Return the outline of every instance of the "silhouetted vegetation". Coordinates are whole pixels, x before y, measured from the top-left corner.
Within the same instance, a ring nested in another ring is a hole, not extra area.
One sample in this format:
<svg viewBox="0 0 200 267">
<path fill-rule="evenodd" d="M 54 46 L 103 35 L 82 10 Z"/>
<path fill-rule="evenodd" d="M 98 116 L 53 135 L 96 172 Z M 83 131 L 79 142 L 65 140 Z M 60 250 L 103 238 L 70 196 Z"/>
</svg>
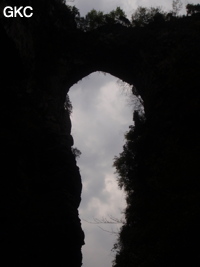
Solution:
<svg viewBox="0 0 200 267">
<path fill-rule="evenodd" d="M 88 13 L 85 17 L 80 17 L 80 13 L 77 11 L 76 13 L 77 15 L 75 19 L 76 19 L 77 27 L 82 30 L 85 31 L 90 31 L 98 28 L 99 27 L 107 25 L 120 24 L 124 26 L 130 26 L 131 24 L 126 15 L 124 11 L 119 7 L 116 8 L 116 9 L 107 14 L 105 14 L 101 11 L 97 11 L 94 9 L 89 12 Z"/>
<path fill-rule="evenodd" d="M 64 109 L 69 113 L 67 114 L 71 115 L 73 108 L 73 107 L 68 94 L 66 95 L 66 99 L 64 103 Z"/>
<path fill-rule="evenodd" d="M 186 5 L 187 15 L 191 15 L 198 14 L 200 13 L 200 4 L 195 5 L 193 4 L 188 4 Z"/>
<path fill-rule="evenodd" d="M 80 150 L 75 147 L 72 147 L 72 153 L 74 154 L 75 158 L 79 158 L 81 155 L 82 154 Z"/>
<path fill-rule="evenodd" d="M 143 27 L 147 25 L 152 23 L 157 24 L 167 21 L 174 20 L 183 17 L 182 15 L 179 15 L 180 9 L 181 11 L 183 5 L 180 0 L 172 0 L 172 9 L 166 13 L 160 6 L 147 8 L 140 5 L 133 13 L 131 17 L 131 22 L 127 17 L 125 13 L 119 6 L 114 10 L 106 14 L 102 11 L 98 11 L 94 9 L 89 12 L 85 17 L 81 17 L 79 12 L 76 7 L 69 7 L 75 18 L 78 28 L 84 31 L 90 31 L 98 28 L 102 26 L 108 25 L 119 24 L 128 27 Z M 193 15 L 200 12 L 199 5 L 187 4 L 186 8 L 188 15 Z"/>
</svg>

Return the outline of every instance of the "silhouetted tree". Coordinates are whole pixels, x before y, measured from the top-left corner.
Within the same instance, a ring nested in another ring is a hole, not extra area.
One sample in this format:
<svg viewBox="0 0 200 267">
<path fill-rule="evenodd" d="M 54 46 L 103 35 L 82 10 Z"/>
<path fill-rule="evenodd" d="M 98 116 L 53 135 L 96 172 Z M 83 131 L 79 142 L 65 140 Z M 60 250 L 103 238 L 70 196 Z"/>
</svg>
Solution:
<svg viewBox="0 0 200 267">
<path fill-rule="evenodd" d="M 184 4 L 180 1 L 182 0 L 173 0 L 172 3 L 172 12 L 174 16 L 177 16 L 181 9 L 182 9 L 183 5 Z"/>
<path fill-rule="evenodd" d="M 76 16 L 76 20 L 78 27 L 84 31 L 90 31 L 102 26 L 106 25 L 119 24 L 123 25 L 124 26 L 130 26 L 131 24 L 126 15 L 124 11 L 119 7 L 116 8 L 116 9 L 107 14 L 105 14 L 101 11 L 98 11 L 94 9 L 87 13 L 85 17 Z"/>
<path fill-rule="evenodd" d="M 75 158 L 80 158 L 81 154 L 82 154 L 80 150 L 75 147 L 72 147 L 72 153 L 74 154 Z"/>
<path fill-rule="evenodd" d="M 152 22 L 154 22 L 159 19 L 165 20 L 166 14 L 162 9 L 161 7 L 154 7 L 148 8 L 140 6 L 136 9 L 136 10 L 132 15 L 131 21 L 132 19 L 132 25 L 135 26 L 143 26 L 147 25 Z"/>
<path fill-rule="evenodd" d="M 187 15 L 192 15 L 196 13 L 200 13 L 200 4 L 195 5 L 193 4 L 188 4 L 186 5 Z"/>
</svg>

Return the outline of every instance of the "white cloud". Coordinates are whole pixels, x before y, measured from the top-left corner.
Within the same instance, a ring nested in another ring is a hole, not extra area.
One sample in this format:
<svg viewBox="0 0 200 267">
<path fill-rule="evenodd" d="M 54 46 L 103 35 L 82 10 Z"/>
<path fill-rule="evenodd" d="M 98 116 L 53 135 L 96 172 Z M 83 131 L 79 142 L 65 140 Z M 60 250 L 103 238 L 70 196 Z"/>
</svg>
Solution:
<svg viewBox="0 0 200 267">
<path fill-rule="evenodd" d="M 134 0 L 136 1 L 128 0 L 124 1 L 120 0 L 109 0 L 111 1 L 105 0 L 86 0 L 84 1 L 80 0 L 76 0 L 71 4 L 76 6 L 80 11 L 81 15 L 84 16 L 92 9 L 95 8 L 93 9 L 104 11 L 104 13 L 110 12 L 112 10 L 116 9 L 117 6 L 119 6 L 125 11 L 128 16 L 129 17 L 130 17 L 134 10 L 139 6 L 143 6 L 147 7 L 154 6 L 161 6 L 167 9 L 171 9 L 172 4 L 172 0 L 164 1 L 166 0 L 159 0 L 161 1 L 155 0 Z"/>
<path fill-rule="evenodd" d="M 127 1 L 119 0 L 76 0 L 73 2 L 67 4 L 75 5 L 79 10 L 82 16 L 85 16 L 90 10 L 94 8 L 94 9 L 104 11 L 104 13 L 110 12 L 110 11 L 115 9 L 119 5 L 125 12 L 129 18 L 130 18 L 135 9 L 139 6 L 150 7 L 156 7 L 158 6 L 163 7 L 164 11 L 168 11 L 172 9 L 172 1 L 174 0 L 159 0 L 161 1 L 155 0 L 125 0 Z M 185 6 L 189 3 L 187 2 L 197 4 L 199 3 L 199 0 L 194 0 L 190 1 L 186 0 L 182 0 L 183 6 L 182 12 L 185 13 Z"/>
<path fill-rule="evenodd" d="M 69 94 L 73 105 L 72 122 L 72 133 L 74 137 L 76 147 L 81 150 L 82 154 L 78 161 L 83 183 L 82 201 L 79 209 L 80 217 L 83 219 L 82 223 L 86 238 L 86 244 L 83 248 L 83 258 L 85 266 L 92 267 L 94 264 L 98 267 L 103 265 L 110 266 L 113 259 L 112 248 L 116 239 L 116 236 L 102 230 L 98 226 L 110 232 L 119 230 L 120 225 L 97 225 L 88 223 L 83 220 L 92 221 L 95 218 L 100 219 L 105 218 L 109 218 L 110 215 L 120 219 L 122 215 L 121 213 L 125 206 L 125 200 L 124 193 L 118 187 L 114 168 L 112 168 L 113 158 L 121 152 L 124 141 L 124 133 L 128 130 L 128 126 L 132 123 L 132 108 L 127 105 L 126 97 L 121 92 L 116 78 L 110 75 L 105 75 L 96 73 L 91 75 L 77 84 L 71 89 Z"/>
</svg>

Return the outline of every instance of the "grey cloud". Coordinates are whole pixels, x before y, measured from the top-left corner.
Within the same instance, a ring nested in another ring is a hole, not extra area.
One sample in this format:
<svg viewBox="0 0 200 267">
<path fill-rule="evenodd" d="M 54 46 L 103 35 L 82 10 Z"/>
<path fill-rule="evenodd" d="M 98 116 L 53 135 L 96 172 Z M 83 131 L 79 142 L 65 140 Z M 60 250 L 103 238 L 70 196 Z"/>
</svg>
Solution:
<svg viewBox="0 0 200 267">
<path fill-rule="evenodd" d="M 121 2 L 122 4 L 122 1 L 118 0 L 113 1 L 115 0 L 110 1 L 102 0 L 101 1 L 97 0 L 92 0 L 94 1 L 88 0 L 83 1 L 81 0 L 76 0 L 72 3 L 81 11 L 81 15 L 85 15 L 86 14 L 91 10 L 94 8 L 94 9 L 102 11 L 110 11 L 115 8 L 116 8 L 116 6 L 120 5 Z"/>
</svg>

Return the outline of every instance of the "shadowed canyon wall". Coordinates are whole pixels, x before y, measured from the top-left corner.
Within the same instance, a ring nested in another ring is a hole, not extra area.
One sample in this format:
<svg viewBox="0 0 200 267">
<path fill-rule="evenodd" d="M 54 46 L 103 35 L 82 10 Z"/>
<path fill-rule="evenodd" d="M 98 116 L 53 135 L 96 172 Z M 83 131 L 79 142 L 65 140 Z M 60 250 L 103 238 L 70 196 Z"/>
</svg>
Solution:
<svg viewBox="0 0 200 267">
<path fill-rule="evenodd" d="M 167 222 L 169 238 L 157 234 L 150 250 L 152 257 L 157 257 L 159 244 L 162 238 L 166 238 L 165 247 L 172 246 L 167 243 L 175 232 L 179 231 L 178 238 L 174 243 L 167 261 L 165 255 L 159 254 L 159 263 L 167 262 L 168 266 L 177 266 L 182 254 L 188 252 L 187 261 L 191 260 L 193 264 L 198 260 L 197 249 L 193 244 L 199 235 L 197 224 L 199 212 L 199 132 L 198 124 L 199 119 L 199 70 L 200 64 L 199 37 L 200 24 L 199 17 L 189 17 L 159 25 L 155 24 L 139 28 L 125 27 L 121 25 L 108 25 L 89 32 L 84 32 L 78 29 L 68 9 L 58 1 L 30 1 L 34 9 L 34 16 L 27 20 L 23 18 L 14 18 L 6 19 L 1 15 L 0 33 L 1 69 L 1 127 L 0 131 L 1 143 L 1 169 L 0 190 L 1 202 L 0 225 L 1 261 L 7 263 L 3 266 L 65 266 L 69 265 L 75 267 L 81 266 L 82 259 L 81 248 L 84 243 L 84 236 L 78 214 L 78 208 L 81 198 L 81 179 L 74 155 L 71 150 L 73 139 L 71 135 L 71 124 L 68 112 L 64 107 L 67 92 L 73 84 L 94 71 L 105 71 L 135 86 L 144 101 L 146 119 L 142 142 L 140 146 L 141 155 L 140 160 L 141 183 L 145 185 L 144 195 L 150 189 L 153 200 L 146 198 L 147 216 L 140 222 L 144 225 L 153 220 L 150 216 L 151 210 L 156 209 L 159 201 L 165 209 L 158 217 L 162 234 Z M 173 256 L 176 260 L 174 265 L 170 265 Z M 181 245 L 186 232 L 185 244 Z M 147 262 L 152 260 L 147 257 Z"/>
</svg>

